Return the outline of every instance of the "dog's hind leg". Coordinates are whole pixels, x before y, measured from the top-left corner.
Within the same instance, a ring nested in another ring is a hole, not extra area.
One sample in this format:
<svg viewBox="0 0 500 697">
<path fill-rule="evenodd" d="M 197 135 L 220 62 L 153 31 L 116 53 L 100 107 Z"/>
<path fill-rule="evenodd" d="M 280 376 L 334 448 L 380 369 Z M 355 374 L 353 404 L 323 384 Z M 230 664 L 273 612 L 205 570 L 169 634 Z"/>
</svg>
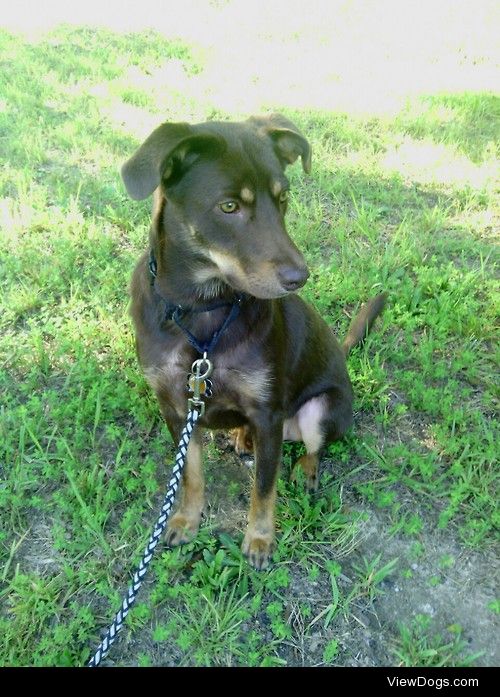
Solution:
<svg viewBox="0 0 500 697">
<path fill-rule="evenodd" d="M 306 402 L 291 419 L 285 423 L 284 436 L 285 440 L 303 441 L 306 448 L 306 454 L 300 457 L 294 466 L 291 477 L 295 480 L 298 466 L 302 469 L 306 478 L 306 486 L 309 491 L 317 491 L 318 481 L 319 453 L 324 444 L 324 434 L 323 423 L 327 410 L 327 400 L 326 395 L 319 395 Z"/>
<path fill-rule="evenodd" d="M 352 411 L 349 399 L 339 398 L 339 390 L 330 390 L 307 401 L 298 411 L 296 415 L 285 423 L 285 438 L 292 440 L 302 440 L 306 448 L 306 454 L 299 458 L 292 473 L 292 479 L 296 476 L 295 472 L 297 467 L 301 467 L 305 475 L 307 489 L 312 492 L 317 491 L 319 480 L 319 463 L 320 451 L 328 443 L 340 439 L 352 423 Z"/>
<path fill-rule="evenodd" d="M 253 442 L 249 426 L 245 425 L 238 428 L 232 429 L 229 433 L 229 440 L 237 455 L 241 456 L 244 455 L 249 455 L 253 454 Z"/>
</svg>

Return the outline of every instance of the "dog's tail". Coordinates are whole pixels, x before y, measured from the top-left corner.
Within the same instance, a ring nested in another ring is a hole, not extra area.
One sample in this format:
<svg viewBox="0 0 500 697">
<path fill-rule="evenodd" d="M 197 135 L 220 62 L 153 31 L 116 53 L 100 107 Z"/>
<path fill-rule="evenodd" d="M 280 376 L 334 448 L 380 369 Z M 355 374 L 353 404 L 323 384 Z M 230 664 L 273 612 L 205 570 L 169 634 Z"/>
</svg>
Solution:
<svg viewBox="0 0 500 697">
<path fill-rule="evenodd" d="M 359 312 L 354 318 L 351 323 L 347 334 L 342 344 L 343 351 L 346 357 L 354 346 L 364 341 L 376 317 L 383 311 L 387 298 L 388 293 L 382 293 L 367 301 L 361 308 Z"/>
</svg>

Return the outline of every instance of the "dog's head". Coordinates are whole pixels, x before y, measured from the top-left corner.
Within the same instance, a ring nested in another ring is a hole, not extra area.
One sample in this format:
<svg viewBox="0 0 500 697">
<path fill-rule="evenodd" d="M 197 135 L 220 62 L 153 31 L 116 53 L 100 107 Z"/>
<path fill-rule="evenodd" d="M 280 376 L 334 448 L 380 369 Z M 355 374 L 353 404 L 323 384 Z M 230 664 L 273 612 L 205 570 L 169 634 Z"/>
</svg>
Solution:
<svg viewBox="0 0 500 697">
<path fill-rule="evenodd" d="M 287 205 L 289 185 L 283 170 L 300 156 L 304 170 L 309 173 L 311 165 L 311 149 L 308 142 L 291 122 L 279 114 L 266 117 L 253 117 L 242 123 L 209 122 L 193 125 L 181 123 L 165 123 L 154 131 L 122 168 L 123 179 L 129 195 L 135 199 L 144 199 L 155 191 L 156 203 L 152 234 L 159 239 L 167 234 L 176 245 L 192 255 L 192 276 L 200 285 L 220 282 L 259 298 L 276 298 L 298 289 L 306 282 L 309 274 L 303 257 L 286 232 L 284 221 Z"/>
</svg>

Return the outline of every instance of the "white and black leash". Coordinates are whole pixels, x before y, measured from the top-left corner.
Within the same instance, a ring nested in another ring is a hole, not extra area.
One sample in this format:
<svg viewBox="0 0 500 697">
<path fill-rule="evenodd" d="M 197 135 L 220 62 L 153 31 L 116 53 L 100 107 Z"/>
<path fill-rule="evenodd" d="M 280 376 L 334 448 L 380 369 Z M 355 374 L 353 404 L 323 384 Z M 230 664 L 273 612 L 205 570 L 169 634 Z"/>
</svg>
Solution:
<svg viewBox="0 0 500 697">
<path fill-rule="evenodd" d="M 188 401 L 188 410 L 187 421 L 180 438 L 172 474 L 159 516 L 149 540 L 138 568 L 135 573 L 131 584 L 119 610 L 94 654 L 88 663 L 87 667 L 97 667 L 105 657 L 121 629 L 125 619 L 136 598 L 145 576 L 159 540 L 164 531 L 171 512 L 177 490 L 181 481 L 182 472 L 184 467 L 189 443 L 192 433 L 198 419 L 203 416 L 205 405 L 202 398 L 210 394 L 210 382 L 208 378 L 212 371 L 212 364 L 207 358 L 205 353 L 202 359 L 198 359 L 193 363 L 192 372 L 189 378 L 189 388 L 193 395 Z"/>
</svg>

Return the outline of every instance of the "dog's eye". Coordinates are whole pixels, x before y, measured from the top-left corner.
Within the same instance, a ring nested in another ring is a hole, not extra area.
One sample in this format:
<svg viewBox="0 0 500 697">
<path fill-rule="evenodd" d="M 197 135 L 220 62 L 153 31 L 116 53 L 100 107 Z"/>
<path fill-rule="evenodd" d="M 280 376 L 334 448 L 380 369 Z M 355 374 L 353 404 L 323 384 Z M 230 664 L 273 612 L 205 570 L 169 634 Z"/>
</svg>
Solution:
<svg viewBox="0 0 500 697">
<path fill-rule="evenodd" d="M 283 190 L 285 191 L 282 191 L 279 197 L 280 204 L 281 203 L 285 203 L 288 199 L 289 195 L 289 191 L 287 190 Z"/>
<path fill-rule="evenodd" d="M 239 210 L 239 206 L 237 202 L 233 200 L 229 200 L 231 201 L 226 201 L 220 204 L 219 203 L 219 207 L 224 213 L 229 214 L 237 212 Z"/>
</svg>

